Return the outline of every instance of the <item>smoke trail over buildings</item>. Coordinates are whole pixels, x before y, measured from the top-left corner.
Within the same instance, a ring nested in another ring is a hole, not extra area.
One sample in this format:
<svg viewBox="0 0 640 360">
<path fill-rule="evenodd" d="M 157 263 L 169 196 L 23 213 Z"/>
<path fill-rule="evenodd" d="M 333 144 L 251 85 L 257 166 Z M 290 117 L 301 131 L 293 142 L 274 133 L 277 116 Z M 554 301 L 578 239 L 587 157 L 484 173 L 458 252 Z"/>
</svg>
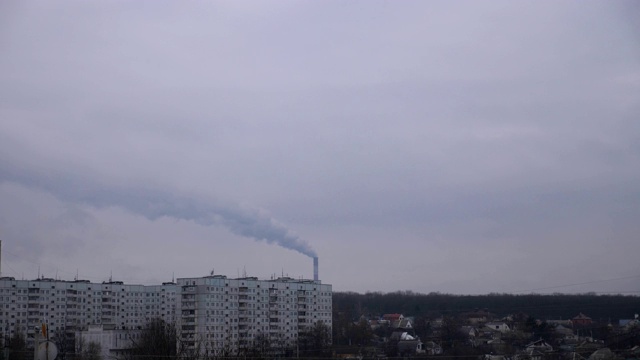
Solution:
<svg viewBox="0 0 640 360">
<path fill-rule="evenodd" d="M 107 185 L 79 176 L 64 175 L 59 172 L 41 172 L 26 170 L 5 163 L 0 170 L 0 182 L 13 182 L 29 187 L 43 190 L 64 201 L 81 203 L 100 208 L 113 206 L 119 207 L 153 220 L 163 217 L 192 221 L 204 226 L 221 225 L 234 234 L 283 247 L 311 257 L 317 256 L 311 246 L 263 211 L 244 208 L 235 204 L 231 204 L 220 201 L 197 199 L 162 191 L 143 188 Z"/>
</svg>

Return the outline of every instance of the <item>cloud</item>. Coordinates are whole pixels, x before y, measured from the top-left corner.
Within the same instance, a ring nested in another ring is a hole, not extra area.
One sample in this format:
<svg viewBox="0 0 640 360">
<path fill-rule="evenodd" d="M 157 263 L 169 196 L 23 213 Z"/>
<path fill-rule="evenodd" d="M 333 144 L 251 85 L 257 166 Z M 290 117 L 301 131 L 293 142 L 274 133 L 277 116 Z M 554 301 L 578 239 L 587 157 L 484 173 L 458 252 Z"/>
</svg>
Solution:
<svg viewBox="0 0 640 360">
<path fill-rule="evenodd" d="M 100 238 L 100 234 L 70 236 L 106 219 L 123 224 L 123 235 L 137 251 L 125 261 L 137 264 L 152 241 L 174 237 L 195 243 L 213 233 L 216 251 L 238 254 L 232 261 L 264 262 L 266 268 L 299 261 L 278 256 L 279 248 L 238 241 L 241 236 L 288 246 L 308 255 L 322 253 L 323 275 L 343 289 L 372 290 L 417 286 L 465 290 L 519 289 L 520 278 L 531 288 L 544 288 L 555 273 L 567 274 L 564 283 L 582 283 L 585 277 L 617 278 L 639 270 L 629 256 L 639 251 L 636 239 L 640 187 L 639 54 L 634 3 L 492 3 L 406 2 L 391 5 L 385 2 L 283 2 L 258 9 L 230 3 L 173 4 L 172 2 L 66 2 L 60 6 L 34 2 L 2 3 L 0 47 L 0 133 L 0 174 L 8 189 L 23 187 L 59 198 L 59 207 L 69 208 L 54 221 L 68 227 L 69 241 L 63 248 Z M 5 213 L 30 199 L 29 191 L 17 191 L 0 205 Z M 165 240 L 185 269 L 199 271 L 177 245 Z M 177 218 L 204 225 L 205 230 L 167 221 Z M 51 222 L 38 222 L 38 234 L 57 229 Z M 6 222 L 12 234 L 20 233 L 20 222 Z M 122 215 L 113 206 L 155 221 Z M 585 265 L 600 256 L 607 265 Z M 308 259 L 301 259 L 300 269 L 308 267 Z M 198 262 L 210 261 L 203 253 Z"/>
</svg>

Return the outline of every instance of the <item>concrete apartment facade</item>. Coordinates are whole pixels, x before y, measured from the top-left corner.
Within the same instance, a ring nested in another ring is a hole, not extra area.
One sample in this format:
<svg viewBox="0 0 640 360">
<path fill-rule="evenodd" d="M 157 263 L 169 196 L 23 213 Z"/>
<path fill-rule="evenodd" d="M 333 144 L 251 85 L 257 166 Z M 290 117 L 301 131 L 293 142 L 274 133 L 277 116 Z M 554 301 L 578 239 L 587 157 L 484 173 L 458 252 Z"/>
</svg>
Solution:
<svg viewBox="0 0 640 360">
<path fill-rule="evenodd" d="M 210 276 L 201 278 L 186 278 L 178 279 L 180 295 L 178 302 L 180 313 L 178 321 L 178 332 L 181 339 L 186 346 L 193 348 L 200 344 L 200 350 L 215 352 L 250 348 L 258 340 L 266 339 L 273 344 L 290 345 L 295 344 L 300 334 L 319 321 L 330 327 L 332 319 L 332 286 L 312 280 L 298 280 L 285 277 L 269 280 L 262 280 L 252 277 L 232 279 L 222 276 Z"/>
<path fill-rule="evenodd" d="M 151 319 L 161 318 L 169 322 L 176 322 L 178 287 L 172 283 L 155 286 L 130 285 L 119 282 L 93 283 L 86 281 L 64 281 L 51 279 L 19 280 L 5 277 L 0 279 L 0 334 L 6 338 L 19 333 L 27 336 L 28 346 L 32 345 L 34 330 L 44 322 L 48 326 L 50 337 L 73 339 L 78 331 L 87 330 L 90 325 L 101 325 L 105 329 L 132 331 L 140 329 Z"/>
<path fill-rule="evenodd" d="M 251 277 L 232 279 L 222 276 L 207 277 L 178 279 L 177 283 L 167 283 L 151 286 L 125 284 L 121 282 L 92 283 L 88 281 L 66 281 L 42 278 L 34 280 L 17 280 L 13 278 L 0 278 L 0 336 L 7 338 L 19 333 L 27 336 L 27 342 L 31 347 L 36 327 L 46 322 L 51 336 L 75 342 L 68 346 L 77 349 L 85 342 L 104 338 L 103 351 L 120 351 L 126 347 L 127 337 L 133 337 L 152 319 L 160 318 L 176 325 L 180 339 L 186 345 L 194 348 L 198 345 L 209 351 L 234 350 L 252 345 L 255 340 L 261 337 L 293 344 L 303 330 L 319 321 L 331 327 L 332 300 L 332 286 L 311 280 L 297 280 L 285 277 L 271 280 L 261 280 Z"/>
</svg>

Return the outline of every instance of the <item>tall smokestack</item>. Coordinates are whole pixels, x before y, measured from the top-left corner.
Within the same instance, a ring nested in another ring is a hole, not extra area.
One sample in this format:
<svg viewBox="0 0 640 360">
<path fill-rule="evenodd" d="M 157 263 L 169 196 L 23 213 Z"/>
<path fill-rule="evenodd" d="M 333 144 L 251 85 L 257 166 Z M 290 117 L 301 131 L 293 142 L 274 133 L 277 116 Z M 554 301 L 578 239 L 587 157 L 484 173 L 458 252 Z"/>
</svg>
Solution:
<svg viewBox="0 0 640 360">
<path fill-rule="evenodd" d="M 318 267 L 318 257 L 313 257 L 313 261 L 314 277 L 314 281 L 318 281 L 319 280 Z"/>
</svg>

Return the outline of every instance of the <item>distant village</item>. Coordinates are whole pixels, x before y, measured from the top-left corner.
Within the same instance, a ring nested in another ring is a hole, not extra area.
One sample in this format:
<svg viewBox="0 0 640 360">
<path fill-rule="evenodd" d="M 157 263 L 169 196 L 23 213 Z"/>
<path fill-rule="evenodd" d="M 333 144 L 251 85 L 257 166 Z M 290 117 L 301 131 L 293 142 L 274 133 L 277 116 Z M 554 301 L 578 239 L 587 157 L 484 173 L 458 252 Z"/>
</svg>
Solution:
<svg viewBox="0 0 640 360">
<path fill-rule="evenodd" d="M 426 357 L 459 357 L 489 360 L 541 360 L 545 359 L 588 360 L 621 359 L 640 359 L 640 320 L 637 314 L 633 314 L 627 319 L 622 319 L 616 322 L 598 323 L 586 314 L 580 312 L 570 319 L 536 319 L 523 313 L 512 314 L 504 317 L 499 317 L 485 309 L 477 309 L 454 316 L 442 316 L 431 320 L 419 319 L 399 313 L 382 314 L 378 317 L 362 317 L 352 324 L 351 336 L 360 343 L 356 344 L 352 341 L 341 348 L 339 344 L 334 344 L 338 358 Z M 354 345 L 359 349 L 356 353 Z"/>
</svg>

